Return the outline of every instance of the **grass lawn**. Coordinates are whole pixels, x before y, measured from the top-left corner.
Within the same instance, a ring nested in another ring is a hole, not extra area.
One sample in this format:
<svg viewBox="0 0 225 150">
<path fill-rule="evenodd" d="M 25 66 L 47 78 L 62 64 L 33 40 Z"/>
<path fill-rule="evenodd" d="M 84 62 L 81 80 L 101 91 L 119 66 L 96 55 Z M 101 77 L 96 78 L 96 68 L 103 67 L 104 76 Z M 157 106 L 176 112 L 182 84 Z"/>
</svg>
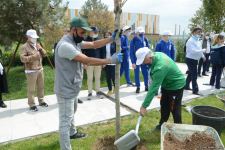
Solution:
<svg viewBox="0 0 225 150">
<path fill-rule="evenodd" d="M 59 150 L 58 133 L 47 134 L 43 135 L 17 142 L 4 145 L 0 145 L 0 150 L 25 150 L 23 149 L 30 150 Z M 79 130 L 84 131 L 90 135 L 85 139 L 73 140 L 71 142 L 74 150 L 90 150 L 97 141 L 99 137 L 100 138 L 106 136 L 114 136 L 115 130 L 114 124 L 115 125 L 114 121 L 106 123 L 85 126 L 87 127 L 80 127 Z M 148 113 L 146 117 L 143 118 L 140 128 L 139 134 L 142 141 L 149 150 L 160 150 L 160 132 L 151 130 L 158 124 L 160 112 L 156 110 L 153 110 Z M 186 105 L 196 106 L 194 105 L 208 105 L 215 106 L 224 110 L 225 108 L 222 102 L 218 100 L 215 96 L 208 96 L 210 97 L 196 99 Z M 135 128 L 135 125 L 137 120 L 138 114 L 134 114 L 129 116 L 123 117 L 121 123 L 121 135 L 125 134 L 130 130 Z M 191 114 L 189 114 L 186 110 L 182 109 L 182 117 L 183 123 L 187 124 L 191 124 L 192 120 Z M 225 130 L 222 131 L 221 138 L 225 145 Z M 172 122 L 172 119 L 170 118 L 169 122 Z"/>
<path fill-rule="evenodd" d="M 7 94 L 3 94 L 3 99 L 6 100 L 13 100 L 21 98 L 26 98 L 27 96 L 27 88 L 26 90 L 27 84 L 23 66 L 18 66 L 20 67 L 15 67 L 11 68 L 9 74 L 7 78 L 9 86 L 9 93 Z M 55 94 L 54 93 L 54 71 L 51 67 L 47 66 L 44 66 L 45 85 L 45 95 Z M 102 71 L 101 81 L 101 87 L 107 87 L 107 85 L 104 71 Z M 86 73 L 85 71 L 83 81 L 82 90 L 87 89 L 87 80 Z M 121 84 L 126 84 L 124 74 L 121 78 Z M 133 78 L 133 83 L 134 81 L 134 74 L 132 69 L 130 75 L 131 81 Z M 141 75 L 141 80 L 143 80 Z"/>
</svg>

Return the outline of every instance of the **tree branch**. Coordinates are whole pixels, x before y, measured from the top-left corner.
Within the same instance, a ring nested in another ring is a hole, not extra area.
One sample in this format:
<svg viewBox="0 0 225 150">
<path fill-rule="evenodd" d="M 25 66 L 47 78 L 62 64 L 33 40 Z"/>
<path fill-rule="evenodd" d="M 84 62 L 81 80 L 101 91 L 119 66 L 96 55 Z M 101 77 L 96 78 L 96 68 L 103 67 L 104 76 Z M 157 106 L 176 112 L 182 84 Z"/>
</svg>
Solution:
<svg viewBox="0 0 225 150">
<path fill-rule="evenodd" d="M 127 1 L 128 0 L 123 0 L 123 2 L 121 4 L 121 9 Z"/>
</svg>

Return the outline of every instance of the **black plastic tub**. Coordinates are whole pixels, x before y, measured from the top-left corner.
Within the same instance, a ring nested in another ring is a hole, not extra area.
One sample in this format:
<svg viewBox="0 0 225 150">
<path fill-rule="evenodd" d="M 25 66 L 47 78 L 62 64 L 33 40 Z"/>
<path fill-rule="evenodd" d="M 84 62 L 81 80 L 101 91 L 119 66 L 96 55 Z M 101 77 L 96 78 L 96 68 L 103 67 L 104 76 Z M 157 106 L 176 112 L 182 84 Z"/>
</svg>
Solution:
<svg viewBox="0 0 225 150">
<path fill-rule="evenodd" d="M 221 109 L 215 107 L 209 106 L 195 106 L 191 109 L 192 115 L 192 121 L 193 125 L 204 125 L 212 127 L 217 131 L 219 135 L 220 135 L 222 131 L 225 127 L 225 111 Z"/>
</svg>

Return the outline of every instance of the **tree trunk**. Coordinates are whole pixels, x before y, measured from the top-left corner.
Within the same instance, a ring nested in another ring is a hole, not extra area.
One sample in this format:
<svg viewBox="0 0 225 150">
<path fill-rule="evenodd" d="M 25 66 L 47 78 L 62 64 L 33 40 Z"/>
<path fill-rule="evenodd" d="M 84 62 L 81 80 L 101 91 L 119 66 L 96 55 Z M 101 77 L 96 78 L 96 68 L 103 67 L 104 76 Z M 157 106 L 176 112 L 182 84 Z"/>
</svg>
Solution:
<svg viewBox="0 0 225 150">
<path fill-rule="evenodd" d="M 9 72 L 10 68 L 14 61 L 16 56 L 16 54 L 18 50 L 20 44 L 22 40 L 22 37 L 21 37 L 18 42 L 15 50 L 9 64 L 7 68 L 7 75 Z"/>
<path fill-rule="evenodd" d="M 119 94 L 120 80 L 120 64 L 118 64 L 116 65 L 115 74 L 115 92 L 116 108 L 116 132 L 115 139 L 117 140 L 120 136 L 120 98 Z M 114 29 L 118 29 L 119 31 L 120 27 L 120 16 L 122 12 L 121 4 L 121 0 L 114 0 L 114 8 L 115 18 Z M 121 45 L 119 43 L 117 40 L 117 47 Z M 119 51 L 119 49 L 116 50 Z"/>
</svg>

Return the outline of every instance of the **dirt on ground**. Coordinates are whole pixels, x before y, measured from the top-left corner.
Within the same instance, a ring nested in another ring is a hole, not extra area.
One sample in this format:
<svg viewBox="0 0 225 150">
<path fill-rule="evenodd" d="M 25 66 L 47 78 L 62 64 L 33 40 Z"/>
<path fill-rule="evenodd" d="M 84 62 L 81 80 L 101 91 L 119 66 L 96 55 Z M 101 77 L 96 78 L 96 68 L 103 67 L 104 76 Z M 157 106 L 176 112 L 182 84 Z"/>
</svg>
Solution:
<svg viewBox="0 0 225 150">
<path fill-rule="evenodd" d="M 196 132 L 191 136 L 187 138 L 183 141 L 181 141 L 174 136 L 173 134 L 169 133 L 166 134 L 164 138 L 164 142 L 163 144 L 164 150 L 199 150 L 220 150 L 220 149 L 216 147 L 216 142 L 211 136 L 204 133 Z"/>
<path fill-rule="evenodd" d="M 108 137 L 99 138 L 95 144 L 94 145 L 92 150 L 117 150 L 116 146 L 114 146 L 115 137 L 111 136 L 106 136 Z M 143 145 L 145 144 L 141 142 L 137 145 L 138 146 L 130 150 L 149 150 Z"/>
</svg>

